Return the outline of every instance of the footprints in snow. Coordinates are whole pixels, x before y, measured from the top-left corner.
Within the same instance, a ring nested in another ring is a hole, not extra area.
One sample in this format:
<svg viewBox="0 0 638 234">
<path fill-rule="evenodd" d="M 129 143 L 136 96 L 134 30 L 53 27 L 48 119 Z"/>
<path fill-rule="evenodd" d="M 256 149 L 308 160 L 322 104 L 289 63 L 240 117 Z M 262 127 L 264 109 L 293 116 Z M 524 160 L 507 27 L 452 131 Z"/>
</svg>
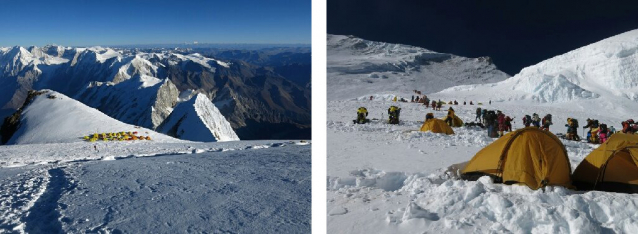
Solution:
<svg viewBox="0 0 638 234">
<path fill-rule="evenodd" d="M 76 186 L 74 182 L 68 179 L 66 174 L 62 168 L 54 168 L 47 171 L 49 179 L 45 189 L 41 196 L 37 199 L 33 205 L 28 211 L 28 215 L 20 220 L 24 223 L 25 231 L 28 233 L 63 233 L 61 220 L 66 221 L 71 221 L 67 217 L 62 217 L 58 210 L 63 210 L 67 208 L 67 206 L 58 202 L 62 195 L 67 192 L 73 190 Z"/>
</svg>

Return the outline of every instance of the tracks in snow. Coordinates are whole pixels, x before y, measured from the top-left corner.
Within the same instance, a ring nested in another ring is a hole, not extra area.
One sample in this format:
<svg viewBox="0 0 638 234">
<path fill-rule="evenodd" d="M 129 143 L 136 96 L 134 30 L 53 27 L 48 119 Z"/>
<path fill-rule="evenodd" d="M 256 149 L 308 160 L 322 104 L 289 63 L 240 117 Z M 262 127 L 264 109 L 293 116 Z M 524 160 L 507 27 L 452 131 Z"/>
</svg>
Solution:
<svg viewBox="0 0 638 234">
<path fill-rule="evenodd" d="M 62 168 L 34 169 L 6 179 L 0 182 L 1 187 L 5 188 L 0 193 L 0 233 L 62 233 L 62 218 L 58 210 L 66 208 L 66 205 L 57 202 L 63 194 L 74 189 L 76 184 L 69 178 Z"/>
</svg>

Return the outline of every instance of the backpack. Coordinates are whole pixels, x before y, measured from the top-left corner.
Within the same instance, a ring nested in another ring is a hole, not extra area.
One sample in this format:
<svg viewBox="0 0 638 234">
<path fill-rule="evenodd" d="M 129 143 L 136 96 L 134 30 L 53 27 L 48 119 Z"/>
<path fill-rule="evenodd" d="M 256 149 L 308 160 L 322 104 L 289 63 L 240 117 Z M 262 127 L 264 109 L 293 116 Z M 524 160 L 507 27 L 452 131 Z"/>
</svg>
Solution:
<svg viewBox="0 0 638 234">
<path fill-rule="evenodd" d="M 532 121 L 531 120 L 531 116 L 529 115 L 525 115 L 524 119 L 524 123 L 531 123 Z"/>
<path fill-rule="evenodd" d="M 600 126 L 601 132 L 606 133 L 607 131 L 607 125 L 605 124 L 601 124 Z"/>
<path fill-rule="evenodd" d="M 572 122 L 572 127 L 577 128 L 578 128 L 579 125 L 577 119 L 573 119 L 571 120 Z"/>
</svg>

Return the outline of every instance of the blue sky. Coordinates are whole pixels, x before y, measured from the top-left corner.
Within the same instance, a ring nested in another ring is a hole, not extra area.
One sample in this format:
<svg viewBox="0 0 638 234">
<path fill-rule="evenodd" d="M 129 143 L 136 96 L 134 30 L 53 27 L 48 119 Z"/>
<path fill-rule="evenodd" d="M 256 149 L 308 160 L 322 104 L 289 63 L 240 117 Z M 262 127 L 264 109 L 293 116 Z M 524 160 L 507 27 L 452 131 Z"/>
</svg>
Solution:
<svg viewBox="0 0 638 234">
<path fill-rule="evenodd" d="M 223 0 L 201 1 L 122 1 L 118 0 L 86 1 L 78 0 L 66 1 L 0 0 L 0 46 L 22 46 L 54 44 L 69 46 L 114 45 L 180 43 L 197 41 L 201 43 L 239 43 L 262 44 L 285 44 L 294 43 L 311 44 L 311 0 Z"/>
</svg>

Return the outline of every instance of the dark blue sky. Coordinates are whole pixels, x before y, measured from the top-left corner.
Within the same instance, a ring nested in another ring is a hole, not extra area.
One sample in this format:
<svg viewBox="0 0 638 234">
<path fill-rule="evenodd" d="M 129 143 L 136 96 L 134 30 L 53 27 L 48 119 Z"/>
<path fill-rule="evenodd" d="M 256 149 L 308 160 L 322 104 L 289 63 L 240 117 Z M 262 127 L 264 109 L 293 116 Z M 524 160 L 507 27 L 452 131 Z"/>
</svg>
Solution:
<svg viewBox="0 0 638 234">
<path fill-rule="evenodd" d="M 353 35 L 371 40 L 412 45 L 436 51 L 470 57 L 490 56 L 498 68 L 512 75 L 517 73 L 524 67 L 532 65 L 549 58 L 618 34 L 638 28 L 638 1 L 632 0 L 450 0 L 328 0 L 327 9 L 327 33 Z"/>
<path fill-rule="evenodd" d="M 201 1 L 125 1 L 121 0 L 87 1 L 76 0 L 66 1 L 0 0 L 0 46 L 57 44 L 68 46 L 106 45 L 179 43 L 198 41 L 202 43 L 274 43 L 279 44 L 298 43 L 309 44 L 311 40 L 311 0 L 223 0 Z"/>
</svg>

